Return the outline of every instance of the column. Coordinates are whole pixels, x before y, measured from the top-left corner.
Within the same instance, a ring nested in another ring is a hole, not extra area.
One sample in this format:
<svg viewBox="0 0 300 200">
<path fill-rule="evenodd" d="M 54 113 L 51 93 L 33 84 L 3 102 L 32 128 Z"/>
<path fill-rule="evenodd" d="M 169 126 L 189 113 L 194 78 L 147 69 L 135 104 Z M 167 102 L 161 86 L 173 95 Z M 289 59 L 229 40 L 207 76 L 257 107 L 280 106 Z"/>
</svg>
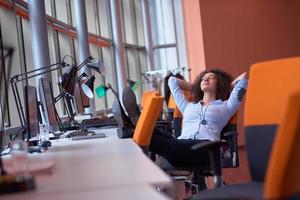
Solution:
<svg viewBox="0 0 300 200">
<path fill-rule="evenodd" d="M 78 39 L 79 60 L 78 64 L 83 62 L 86 58 L 90 56 L 89 46 L 88 39 L 88 31 L 87 26 L 86 11 L 85 4 L 84 0 L 74 0 L 74 7 L 75 17 L 76 27 Z M 95 102 L 94 98 L 89 98 L 90 113 L 95 116 Z M 90 75 L 91 73 L 89 69 L 85 67 L 83 67 L 81 71 L 79 73 L 85 72 L 86 74 Z"/>
<path fill-rule="evenodd" d="M 120 0 L 110 0 L 110 4 L 112 19 L 112 27 L 113 39 L 115 55 L 116 72 L 117 80 L 117 86 L 119 97 L 121 97 L 122 92 L 126 85 L 126 78 L 127 78 L 125 66 L 125 61 L 123 44 L 122 37 L 121 13 L 121 11 Z"/>
<path fill-rule="evenodd" d="M 31 32 L 32 46 L 33 65 L 36 69 L 50 65 L 50 61 L 49 48 L 48 42 L 47 27 L 46 23 L 45 6 L 44 0 L 30 0 L 28 1 L 29 11 L 29 19 Z M 51 81 L 51 73 L 47 73 L 40 76 L 39 77 L 49 78 Z"/>
</svg>

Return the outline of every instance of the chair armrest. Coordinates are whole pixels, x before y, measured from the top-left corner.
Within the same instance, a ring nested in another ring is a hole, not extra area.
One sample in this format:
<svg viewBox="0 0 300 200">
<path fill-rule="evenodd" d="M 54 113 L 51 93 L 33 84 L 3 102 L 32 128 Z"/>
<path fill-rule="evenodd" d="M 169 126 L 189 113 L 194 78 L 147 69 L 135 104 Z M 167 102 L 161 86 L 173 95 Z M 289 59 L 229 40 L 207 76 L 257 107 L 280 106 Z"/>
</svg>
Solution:
<svg viewBox="0 0 300 200">
<path fill-rule="evenodd" d="M 166 125 L 170 125 L 173 123 L 170 121 L 164 120 L 163 120 L 156 121 L 156 124 Z"/>
<path fill-rule="evenodd" d="M 217 141 L 208 141 L 203 143 L 199 143 L 194 145 L 191 147 L 193 149 L 191 150 L 207 149 L 219 148 L 224 145 L 228 145 L 228 142 L 225 140 L 221 140 Z"/>
<path fill-rule="evenodd" d="M 163 121 L 159 120 L 161 121 L 156 121 L 155 124 L 156 127 L 171 128 L 172 128 L 172 122 L 168 121 Z"/>
<path fill-rule="evenodd" d="M 214 176 L 219 177 L 216 179 L 220 180 L 220 178 L 222 174 L 221 157 L 220 148 L 224 145 L 228 145 L 228 142 L 225 140 L 221 140 L 217 141 L 208 141 L 203 143 L 199 143 L 192 146 L 191 149 L 194 150 L 207 150 L 209 155 L 210 162 L 212 171 L 213 171 Z M 222 182 L 218 181 L 214 184 L 217 186 L 220 186 Z"/>
<path fill-rule="evenodd" d="M 234 136 L 232 135 L 237 135 L 239 134 L 235 131 L 229 131 L 227 132 L 226 132 L 222 135 L 225 137 Z"/>
</svg>

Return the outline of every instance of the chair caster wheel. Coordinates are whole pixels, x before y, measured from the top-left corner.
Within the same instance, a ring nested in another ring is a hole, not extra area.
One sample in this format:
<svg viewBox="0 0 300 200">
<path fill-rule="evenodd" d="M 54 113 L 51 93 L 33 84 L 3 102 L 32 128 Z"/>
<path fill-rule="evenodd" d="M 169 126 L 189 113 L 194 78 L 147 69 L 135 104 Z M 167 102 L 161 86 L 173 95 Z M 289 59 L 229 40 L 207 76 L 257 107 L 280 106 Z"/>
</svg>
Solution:
<svg viewBox="0 0 300 200">
<path fill-rule="evenodd" d="M 191 191 L 193 195 L 197 194 L 198 190 L 197 192 L 197 185 L 193 184 L 191 186 Z"/>
</svg>

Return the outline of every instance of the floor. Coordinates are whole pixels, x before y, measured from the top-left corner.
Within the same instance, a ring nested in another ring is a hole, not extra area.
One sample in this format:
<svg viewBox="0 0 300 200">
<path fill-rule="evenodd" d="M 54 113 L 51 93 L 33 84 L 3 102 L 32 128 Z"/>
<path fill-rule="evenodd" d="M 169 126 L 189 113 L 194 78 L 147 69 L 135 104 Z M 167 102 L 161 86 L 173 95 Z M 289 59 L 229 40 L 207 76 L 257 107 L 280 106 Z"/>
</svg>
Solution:
<svg viewBox="0 0 300 200">
<path fill-rule="evenodd" d="M 239 183 L 250 181 L 250 176 L 248 168 L 248 163 L 246 155 L 244 148 L 240 148 L 239 151 L 240 166 L 237 168 L 227 169 L 223 169 L 223 178 L 226 184 L 230 184 Z M 182 181 L 176 181 L 174 182 L 175 188 L 175 193 L 176 199 L 180 200 L 185 199 L 191 195 L 191 192 L 186 190 L 184 183 L 184 181 L 180 180 Z M 213 178 L 211 178 L 206 179 L 206 180 L 208 188 L 213 188 L 212 179 Z"/>
</svg>

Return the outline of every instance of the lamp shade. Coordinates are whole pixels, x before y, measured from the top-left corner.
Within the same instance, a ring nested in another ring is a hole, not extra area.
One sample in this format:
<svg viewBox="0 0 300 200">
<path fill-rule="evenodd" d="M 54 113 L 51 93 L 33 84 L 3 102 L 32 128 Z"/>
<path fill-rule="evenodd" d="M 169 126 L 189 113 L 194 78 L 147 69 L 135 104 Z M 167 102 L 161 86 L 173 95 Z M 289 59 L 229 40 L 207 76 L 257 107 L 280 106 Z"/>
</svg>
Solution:
<svg viewBox="0 0 300 200">
<path fill-rule="evenodd" d="M 106 94 L 106 92 L 109 88 L 107 86 L 101 85 L 95 89 L 95 91 L 98 97 L 100 98 L 105 96 Z"/>
<path fill-rule="evenodd" d="M 75 94 L 74 93 L 74 89 L 76 78 L 77 71 L 77 67 L 75 66 L 73 66 L 69 68 L 68 69 L 60 78 L 59 82 L 62 87 L 65 91 L 71 95 Z"/>
<path fill-rule="evenodd" d="M 84 93 L 87 97 L 92 98 L 94 97 L 93 89 L 94 87 L 95 76 L 93 75 L 89 77 L 82 85 L 83 86 L 81 86 Z"/>
<path fill-rule="evenodd" d="M 128 78 L 127 82 L 131 88 L 131 89 L 135 91 L 137 88 L 137 84 L 138 86 L 137 82 L 129 79 Z"/>
<path fill-rule="evenodd" d="M 96 71 L 97 72 L 101 74 L 104 74 L 104 65 L 102 61 L 98 60 L 91 60 L 91 61 L 87 63 L 88 68 L 89 68 Z"/>
</svg>

